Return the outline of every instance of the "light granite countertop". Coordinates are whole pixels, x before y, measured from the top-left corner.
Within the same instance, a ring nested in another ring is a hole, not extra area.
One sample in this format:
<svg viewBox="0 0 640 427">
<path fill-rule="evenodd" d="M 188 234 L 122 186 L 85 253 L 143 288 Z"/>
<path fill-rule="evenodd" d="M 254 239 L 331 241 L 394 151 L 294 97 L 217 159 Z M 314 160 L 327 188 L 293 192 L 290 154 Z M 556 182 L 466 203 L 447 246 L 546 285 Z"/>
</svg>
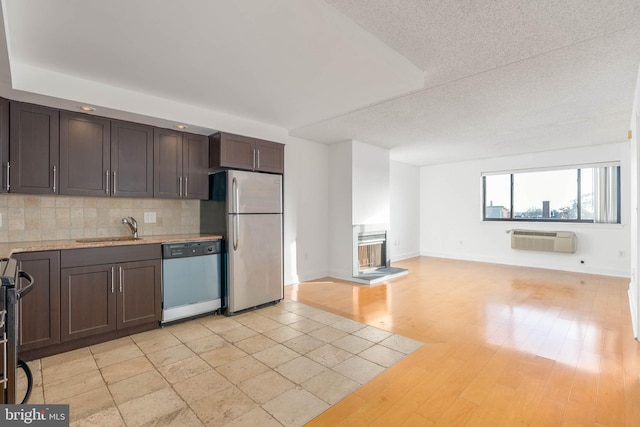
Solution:
<svg viewBox="0 0 640 427">
<path fill-rule="evenodd" d="M 15 253 L 22 252 L 29 252 L 54 250 L 103 247 L 110 246 L 152 244 L 193 241 L 208 240 L 216 240 L 224 237 L 220 235 L 206 234 L 183 234 L 179 235 L 171 235 L 143 236 L 137 240 L 94 241 L 92 242 L 79 242 L 73 239 L 65 240 L 56 240 L 25 242 L 4 243 L 0 245 L 0 257 L 8 257 Z"/>
</svg>

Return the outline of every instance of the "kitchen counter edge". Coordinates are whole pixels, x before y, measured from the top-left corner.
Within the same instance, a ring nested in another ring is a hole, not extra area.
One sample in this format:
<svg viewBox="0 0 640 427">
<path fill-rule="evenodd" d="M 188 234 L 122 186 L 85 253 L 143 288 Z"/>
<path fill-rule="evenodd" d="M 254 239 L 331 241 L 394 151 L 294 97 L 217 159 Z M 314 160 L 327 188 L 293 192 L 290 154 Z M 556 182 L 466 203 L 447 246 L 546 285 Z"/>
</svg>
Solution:
<svg viewBox="0 0 640 427">
<path fill-rule="evenodd" d="M 78 242 L 74 239 L 25 242 L 5 243 L 0 245 L 0 257 L 8 257 L 16 253 L 44 251 L 104 247 L 155 244 L 194 241 L 217 240 L 224 238 L 220 235 L 210 234 L 187 234 L 185 235 L 163 235 L 144 237 L 139 240 L 103 241 L 97 242 Z"/>
</svg>

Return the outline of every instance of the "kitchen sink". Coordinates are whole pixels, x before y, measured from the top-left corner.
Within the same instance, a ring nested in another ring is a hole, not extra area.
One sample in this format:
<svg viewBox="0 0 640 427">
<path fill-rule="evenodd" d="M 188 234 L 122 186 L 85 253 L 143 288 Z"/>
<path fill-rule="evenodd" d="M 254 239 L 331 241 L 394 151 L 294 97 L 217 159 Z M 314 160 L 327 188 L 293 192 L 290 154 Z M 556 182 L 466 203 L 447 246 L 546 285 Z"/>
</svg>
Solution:
<svg viewBox="0 0 640 427">
<path fill-rule="evenodd" d="M 109 242 L 132 241 L 143 240 L 139 237 L 132 237 L 126 236 L 128 237 L 105 237 L 85 238 L 77 239 L 76 242 L 81 243 L 88 243 Z"/>
</svg>

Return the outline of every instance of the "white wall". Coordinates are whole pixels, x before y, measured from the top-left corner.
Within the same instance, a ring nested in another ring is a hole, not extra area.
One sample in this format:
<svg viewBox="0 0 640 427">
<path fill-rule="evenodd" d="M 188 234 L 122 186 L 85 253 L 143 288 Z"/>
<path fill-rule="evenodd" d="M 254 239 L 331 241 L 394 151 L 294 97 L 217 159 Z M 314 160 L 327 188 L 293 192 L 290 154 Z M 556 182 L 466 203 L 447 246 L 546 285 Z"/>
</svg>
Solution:
<svg viewBox="0 0 640 427">
<path fill-rule="evenodd" d="M 367 224 L 383 224 L 388 226 L 390 222 L 390 155 L 388 149 L 374 146 L 356 141 L 352 141 L 352 194 L 351 198 L 352 208 L 352 225 Z"/>
<path fill-rule="evenodd" d="M 629 296 L 630 310 L 634 334 L 637 340 L 640 333 L 640 292 L 637 274 L 640 263 L 639 243 L 640 237 L 640 216 L 638 213 L 638 206 L 640 199 L 640 86 L 640 69 L 639 69 L 634 98 L 634 103 L 630 125 L 632 136 L 630 143 L 631 172 L 630 187 L 630 236 L 631 240 L 630 251 L 630 275 Z"/>
<path fill-rule="evenodd" d="M 329 272 L 331 277 L 347 280 L 352 279 L 354 266 L 353 225 L 374 225 L 390 226 L 390 155 L 389 150 L 357 141 L 347 141 L 330 146 L 330 169 L 329 186 L 330 190 L 329 217 L 330 250 L 329 261 Z"/>
<path fill-rule="evenodd" d="M 329 146 L 291 137 L 287 142 L 285 148 L 284 209 L 284 231 L 285 281 L 286 285 L 328 276 L 329 237 L 328 233 L 329 225 L 328 209 L 329 201 Z"/>
<path fill-rule="evenodd" d="M 629 276 L 630 230 L 630 159 L 629 143 L 621 143 L 566 150 L 550 151 L 532 154 L 423 167 L 420 174 L 421 212 L 421 254 L 425 255 L 583 272 L 622 276 Z M 605 161 L 621 161 L 621 224 L 603 224 L 512 222 L 482 222 L 482 172 L 570 165 Z M 562 254 L 512 250 L 510 246 L 510 235 L 505 232 L 514 228 L 524 228 L 540 230 L 573 230 L 578 236 L 578 248 L 576 254 Z"/>
<path fill-rule="evenodd" d="M 390 227 L 388 247 L 391 262 L 412 257 L 419 256 L 420 249 L 420 167 L 399 162 L 391 161 L 390 166 Z"/>
<path fill-rule="evenodd" d="M 352 277 L 352 197 L 352 141 L 347 141 L 329 146 L 329 230 L 329 275 L 336 278 L 347 279 Z"/>
</svg>

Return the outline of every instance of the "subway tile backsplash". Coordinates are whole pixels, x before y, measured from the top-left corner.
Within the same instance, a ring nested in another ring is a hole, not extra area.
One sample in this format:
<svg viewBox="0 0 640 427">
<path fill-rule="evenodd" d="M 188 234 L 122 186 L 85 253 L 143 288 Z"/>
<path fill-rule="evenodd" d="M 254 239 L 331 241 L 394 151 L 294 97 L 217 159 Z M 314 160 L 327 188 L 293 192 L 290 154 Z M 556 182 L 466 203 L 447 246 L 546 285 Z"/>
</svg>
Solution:
<svg viewBox="0 0 640 427">
<path fill-rule="evenodd" d="M 120 222 L 123 217 L 132 216 L 137 220 L 140 237 L 161 235 L 198 233 L 200 201 L 196 200 L 145 199 L 84 197 L 1 194 L 0 199 L 0 213 L 2 217 L 0 228 L 0 243 L 68 239 L 87 237 L 126 236 L 130 234 L 129 228 Z M 156 223 L 144 223 L 144 212 L 156 212 Z"/>
</svg>

